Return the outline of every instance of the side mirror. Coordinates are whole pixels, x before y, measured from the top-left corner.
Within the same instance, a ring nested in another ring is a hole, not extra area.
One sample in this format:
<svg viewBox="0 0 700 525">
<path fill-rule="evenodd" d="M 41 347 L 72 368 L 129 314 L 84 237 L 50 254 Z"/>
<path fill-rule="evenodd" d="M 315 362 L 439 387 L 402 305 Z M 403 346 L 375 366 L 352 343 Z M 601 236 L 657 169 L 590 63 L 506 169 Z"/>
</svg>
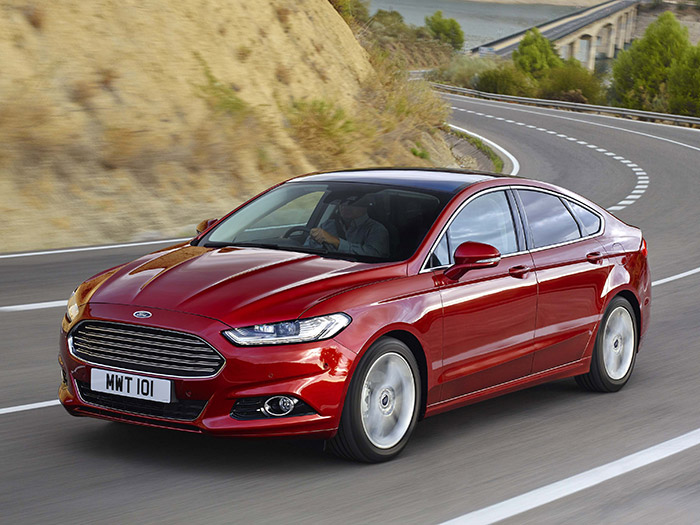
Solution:
<svg viewBox="0 0 700 525">
<path fill-rule="evenodd" d="M 201 234 L 202 232 L 206 230 L 212 225 L 219 220 L 215 218 L 209 218 L 211 219 L 206 219 L 200 222 L 196 227 L 196 231 L 197 235 Z"/>
<path fill-rule="evenodd" d="M 469 270 L 496 266 L 500 262 L 501 256 L 500 252 L 494 247 L 487 244 L 475 242 L 466 242 L 459 245 L 455 251 L 454 258 L 455 264 L 445 271 L 445 276 L 449 279 L 454 281 L 458 280 Z"/>
</svg>

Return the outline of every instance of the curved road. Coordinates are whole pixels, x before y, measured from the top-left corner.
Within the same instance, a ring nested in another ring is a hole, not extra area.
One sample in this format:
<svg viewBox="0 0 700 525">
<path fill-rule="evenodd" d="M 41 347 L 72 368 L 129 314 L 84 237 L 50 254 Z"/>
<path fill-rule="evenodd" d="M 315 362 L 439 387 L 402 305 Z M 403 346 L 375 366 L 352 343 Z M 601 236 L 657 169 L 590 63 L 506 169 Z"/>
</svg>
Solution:
<svg viewBox="0 0 700 525">
<path fill-rule="evenodd" d="M 441 523 L 551 484 L 700 428 L 700 316 L 700 273 L 668 282 L 662 279 L 700 267 L 699 209 L 700 183 L 700 131 L 450 96 L 446 97 L 454 108 L 452 123 L 499 143 L 520 162 L 520 174 L 566 186 L 615 211 L 619 217 L 644 229 L 655 282 L 652 321 L 631 382 L 618 394 L 602 395 L 581 392 L 571 379 L 544 385 L 433 417 L 419 424 L 410 444 L 396 462 L 369 466 L 343 462 L 321 453 L 319 444 L 309 441 L 227 440 L 69 417 L 59 405 L 0 415 L 0 522 L 115 523 L 131 522 L 286 523 Z M 696 447 L 512 517 L 505 523 L 694 523 L 700 514 L 700 447 Z M 0 311 L 0 331 L 3 335 L 0 374 L 0 409 L 54 399 L 59 379 L 56 344 L 62 307 L 13 312 Z M 77 283 L 95 272 L 159 247 L 138 247 L 0 259 L 0 306 L 63 300 Z"/>
</svg>

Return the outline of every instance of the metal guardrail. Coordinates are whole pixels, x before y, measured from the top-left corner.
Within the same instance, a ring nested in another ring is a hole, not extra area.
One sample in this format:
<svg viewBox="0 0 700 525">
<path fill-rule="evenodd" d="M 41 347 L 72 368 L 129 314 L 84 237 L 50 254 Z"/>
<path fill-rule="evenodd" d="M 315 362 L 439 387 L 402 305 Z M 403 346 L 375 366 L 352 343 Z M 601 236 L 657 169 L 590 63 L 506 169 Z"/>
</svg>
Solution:
<svg viewBox="0 0 700 525">
<path fill-rule="evenodd" d="M 628 118 L 634 117 L 649 121 L 661 121 L 700 127 L 700 118 L 622 108 L 541 99 L 494 94 L 471 89 L 430 82 L 431 87 L 446 92 L 499 101 L 513 102 L 557 109 L 567 109 L 582 112 L 613 115 Z"/>
</svg>

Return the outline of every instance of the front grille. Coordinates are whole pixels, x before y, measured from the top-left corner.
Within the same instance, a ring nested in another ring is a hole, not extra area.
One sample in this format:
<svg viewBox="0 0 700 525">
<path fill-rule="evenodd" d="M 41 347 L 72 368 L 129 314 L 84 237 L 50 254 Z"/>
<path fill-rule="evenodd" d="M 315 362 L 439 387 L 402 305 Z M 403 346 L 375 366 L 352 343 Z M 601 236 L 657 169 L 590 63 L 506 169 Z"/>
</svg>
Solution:
<svg viewBox="0 0 700 525">
<path fill-rule="evenodd" d="M 208 377 L 214 375 L 223 365 L 224 359 L 215 349 L 202 339 L 191 334 L 136 325 L 91 321 L 80 323 L 71 333 L 71 351 L 76 357 L 93 364 L 104 365 L 123 369 L 177 377 Z"/>
<path fill-rule="evenodd" d="M 195 420 L 201 413 L 207 402 L 200 400 L 179 400 L 169 403 L 164 403 L 121 396 L 93 391 L 86 382 L 76 381 L 80 396 L 87 403 L 105 408 L 136 414 L 162 418 L 189 421 Z"/>
</svg>

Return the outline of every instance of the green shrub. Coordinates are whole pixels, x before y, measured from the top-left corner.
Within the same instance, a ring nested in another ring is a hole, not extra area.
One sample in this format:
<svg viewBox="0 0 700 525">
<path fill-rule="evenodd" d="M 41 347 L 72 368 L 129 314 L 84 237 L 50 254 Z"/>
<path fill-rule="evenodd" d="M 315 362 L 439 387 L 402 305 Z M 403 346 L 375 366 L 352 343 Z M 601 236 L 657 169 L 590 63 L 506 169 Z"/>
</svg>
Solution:
<svg viewBox="0 0 700 525">
<path fill-rule="evenodd" d="M 437 82 L 441 82 L 468 88 L 476 88 L 475 81 L 479 75 L 488 70 L 497 68 L 499 63 L 496 59 L 491 58 L 471 57 L 460 54 L 455 54 L 449 64 L 435 70 L 429 74 L 429 79 Z"/>
<path fill-rule="evenodd" d="M 517 47 L 519 48 L 513 51 L 513 61 L 516 67 L 522 71 L 536 78 L 541 78 L 550 69 L 563 66 L 563 63 L 550 41 L 539 32 L 537 28 L 529 29 Z"/>
<path fill-rule="evenodd" d="M 442 41 L 449 43 L 455 50 L 461 50 L 464 43 L 464 34 L 458 22 L 452 18 L 444 18 L 441 11 L 436 11 L 433 15 L 425 18 L 425 24 L 428 29 L 434 36 Z"/>
<path fill-rule="evenodd" d="M 537 87 L 535 82 L 527 75 L 519 69 L 514 66 L 512 62 L 508 62 L 500 65 L 498 68 L 487 70 L 480 74 L 476 81 L 476 89 L 487 92 L 516 96 L 533 97 L 536 95 Z"/>
<path fill-rule="evenodd" d="M 700 117 L 700 44 L 696 47 L 690 48 L 681 58 L 673 63 L 669 72 L 668 91 L 670 111 L 674 113 Z"/>
<path fill-rule="evenodd" d="M 349 25 L 353 26 L 366 24 L 369 19 L 369 10 L 367 1 L 359 0 L 329 0 L 332 5 Z"/>
<path fill-rule="evenodd" d="M 356 129 L 354 122 L 347 115 L 343 109 L 327 101 L 317 99 L 310 101 L 295 101 L 290 108 L 288 117 L 295 136 L 307 149 L 317 149 L 331 156 L 336 156 L 345 153 L 347 147 L 352 141 L 352 136 Z"/>
<path fill-rule="evenodd" d="M 605 91 L 601 81 L 596 75 L 585 68 L 574 58 L 568 60 L 559 67 L 549 69 L 544 77 L 540 80 L 539 97 L 548 99 L 595 104 L 603 104 L 606 98 Z"/>
<path fill-rule="evenodd" d="M 232 117 L 238 120 L 246 116 L 250 113 L 250 109 L 246 103 L 237 95 L 233 87 L 225 84 L 216 78 L 205 60 L 198 52 L 193 54 L 202 67 L 206 81 L 206 83 L 195 86 L 198 92 L 199 96 L 205 100 L 211 109 L 218 113 L 222 113 Z"/>
</svg>

